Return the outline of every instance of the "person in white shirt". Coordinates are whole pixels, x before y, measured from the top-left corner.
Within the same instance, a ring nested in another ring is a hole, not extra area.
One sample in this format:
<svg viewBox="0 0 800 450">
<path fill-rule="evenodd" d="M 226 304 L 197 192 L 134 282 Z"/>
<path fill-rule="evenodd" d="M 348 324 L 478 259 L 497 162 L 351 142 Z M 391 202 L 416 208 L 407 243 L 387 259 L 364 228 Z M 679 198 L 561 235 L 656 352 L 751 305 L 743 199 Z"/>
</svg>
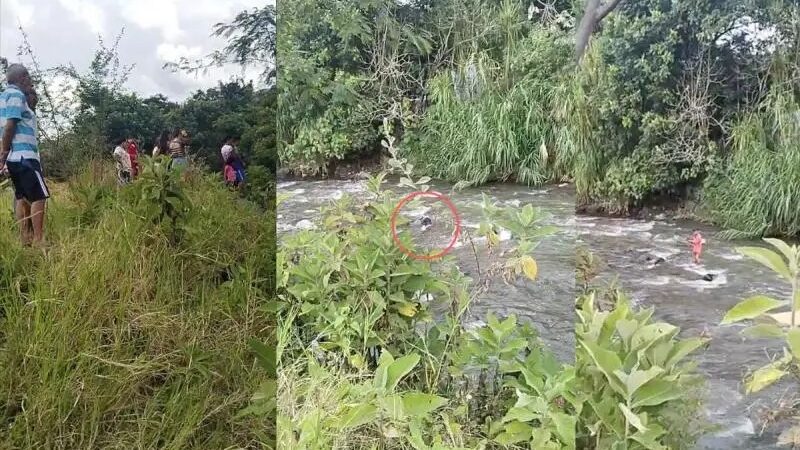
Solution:
<svg viewBox="0 0 800 450">
<path fill-rule="evenodd" d="M 223 162 L 223 165 L 229 163 L 230 158 L 234 151 L 233 144 L 232 145 L 233 137 L 226 137 L 224 144 L 221 149 L 221 154 Z"/>
<path fill-rule="evenodd" d="M 113 152 L 113 155 L 117 165 L 117 170 L 118 178 L 121 184 L 127 184 L 131 181 L 132 167 L 131 161 L 127 151 L 123 147 L 123 146 L 127 139 L 121 139 L 118 143 Z"/>
</svg>

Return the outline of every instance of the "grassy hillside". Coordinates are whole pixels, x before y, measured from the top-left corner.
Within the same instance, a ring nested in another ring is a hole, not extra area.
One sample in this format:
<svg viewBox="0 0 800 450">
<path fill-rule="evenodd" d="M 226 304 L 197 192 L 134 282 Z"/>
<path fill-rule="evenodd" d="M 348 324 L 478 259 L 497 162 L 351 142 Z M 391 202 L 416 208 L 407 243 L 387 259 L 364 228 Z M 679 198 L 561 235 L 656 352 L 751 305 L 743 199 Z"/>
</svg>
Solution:
<svg viewBox="0 0 800 450">
<path fill-rule="evenodd" d="M 169 222 L 155 223 L 152 212 L 159 209 L 152 180 L 118 189 L 109 167 L 95 163 L 68 183 L 53 185 L 47 220 L 48 251 L 44 252 L 20 247 L 11 215 L 11 194 L 8 188 L 0 190 L 0 448 L 157 448 L 162 449 L 195 448 L 260 447 L 258 432 L 267 428 L 268 419 L 238 415 L 267 374 L 258 366 L 248 344 L 251 339 L 266 335 L 271 326 L 263 306 L 274 281 L 274 219 L 225 189 L 214 177 L 193 174 L 181 185 L 191 203 L 176 239 Z"/>
</svg>

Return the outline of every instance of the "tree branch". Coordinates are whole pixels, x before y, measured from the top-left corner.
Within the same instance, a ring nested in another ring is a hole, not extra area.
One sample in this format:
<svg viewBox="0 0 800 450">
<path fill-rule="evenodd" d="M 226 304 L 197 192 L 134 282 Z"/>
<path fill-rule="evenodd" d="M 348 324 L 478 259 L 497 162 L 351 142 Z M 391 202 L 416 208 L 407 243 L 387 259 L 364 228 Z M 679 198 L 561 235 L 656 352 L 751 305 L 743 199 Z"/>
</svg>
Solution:
<svg viewBox="0 0 800 450">
<path fill-rule="evenodd" d="M 602 20 L 613 10 L 615 9 L 622 0 L 610 0 L 604 5 L 600 5 L 596 11 L 595 20 L 595 24 L 599 23 Z"/>
</svg>

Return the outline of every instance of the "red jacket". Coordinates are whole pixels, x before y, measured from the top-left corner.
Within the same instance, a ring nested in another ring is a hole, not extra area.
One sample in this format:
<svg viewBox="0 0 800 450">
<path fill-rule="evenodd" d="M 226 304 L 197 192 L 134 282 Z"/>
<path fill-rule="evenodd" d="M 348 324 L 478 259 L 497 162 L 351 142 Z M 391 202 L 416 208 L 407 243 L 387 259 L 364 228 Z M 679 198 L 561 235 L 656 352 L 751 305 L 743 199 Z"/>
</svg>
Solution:
<svg viewBox="0 0 800 450">
<path fill-rule="evenodd" d="M 138 150 L 135 143 L 130 143 L 127 148 L 127 152 L 130 158 L 133 173 L 132 174 L 135 178 L 138 174 Z"/>
</svg>

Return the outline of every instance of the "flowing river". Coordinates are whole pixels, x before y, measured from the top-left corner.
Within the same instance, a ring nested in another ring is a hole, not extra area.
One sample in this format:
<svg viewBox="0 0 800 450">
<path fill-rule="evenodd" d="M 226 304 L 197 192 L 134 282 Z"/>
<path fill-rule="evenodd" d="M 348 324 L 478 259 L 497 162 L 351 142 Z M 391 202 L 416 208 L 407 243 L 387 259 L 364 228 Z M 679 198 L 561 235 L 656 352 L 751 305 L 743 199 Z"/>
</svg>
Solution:
<svg viewBox="0 0 800 450">
<path fill-rule="evenodd" d="M 710 346 L 693 354 L 701 372 L 707 377 L 705 406 L 710 420 L 718 427 L 698 443 L 697 449 L 755 450 L 775 448 L 777 433 L 759 433 L 758 408 L 768 408 L 777 399 L 793 389 L 790 384 L 779 384 L 758 395 L 744 396 L 742 381 L 747 372 L 764 364 L 781 349 L 780 343 L 767 340 L 744 339 L 740 334 L 743 325 L 719 326 L 727 310 L 744 298 L 757 294 L 765 294 L 780 298 L 789 297 L 789 287 L 765 268 L 740 256 L 735 250 L 736 246 L 761 244 L 723 241 L 713 236 L 718 230 L 690 223 L 668 220 L 643 221 L 577 216 L 574 211 L 574 192 L 570 186 L 533 189 L 511 184 L 501 184 L 452 192 L 449 185 L 439 183 L 431 188 L 449 196 L 458 210 L 464 229 L 475 232 L 480 219 L 483 192 L 501 207 L 518 208 L 529 203 L 541 208 L 551 216 L 545 221 L 560 228 L 557 233 L 544 239 L 534 254 L 539 266 L 539 275 L 535 282 L 522 281 L 510 285 L 495 281 L 470 309 L 471 324 L 480 324 L 490 310 L 500 316 L 514 315 L 533 324 L 546 344 L 565 362 L 574 358 L 575 249 L 578 244 L 585 245 L 605 262 L 603 274 L 616 274 L 623 288 L 639 307 L 655 306 L 655 317 L 680 327 L 684 336 L 697 336 L 704 333 L 711 338 Z M 279 194 L 287 196 L 278 209 L 278 234 L 313 226 L 320 207 L 347 194 L 360 200 L 367 197 L 363 182 L 331 180 L 327 181 L 284 181 L 279 184 Z M 687 240 L 694 228 L 699 228 L 707 240 L 700 265 L 692 265 Z M 452 252 L 471 276 L 476 269 L 475 256 L 469 245 L 460 245 Z M 646 261 L 646 255 L 664 258 L 664 262 L 654 266 Z M 396 181 L 388 182 L 384 186 L 405 194 L 406 189 L 395 187 Z M 712 281 L 702 280 L 705 274 L 714 274 Z M 405 209 L 411 219 L 418 212 Z M 501 240 L 512 237 L 501 232 Z"/>
</svg>

